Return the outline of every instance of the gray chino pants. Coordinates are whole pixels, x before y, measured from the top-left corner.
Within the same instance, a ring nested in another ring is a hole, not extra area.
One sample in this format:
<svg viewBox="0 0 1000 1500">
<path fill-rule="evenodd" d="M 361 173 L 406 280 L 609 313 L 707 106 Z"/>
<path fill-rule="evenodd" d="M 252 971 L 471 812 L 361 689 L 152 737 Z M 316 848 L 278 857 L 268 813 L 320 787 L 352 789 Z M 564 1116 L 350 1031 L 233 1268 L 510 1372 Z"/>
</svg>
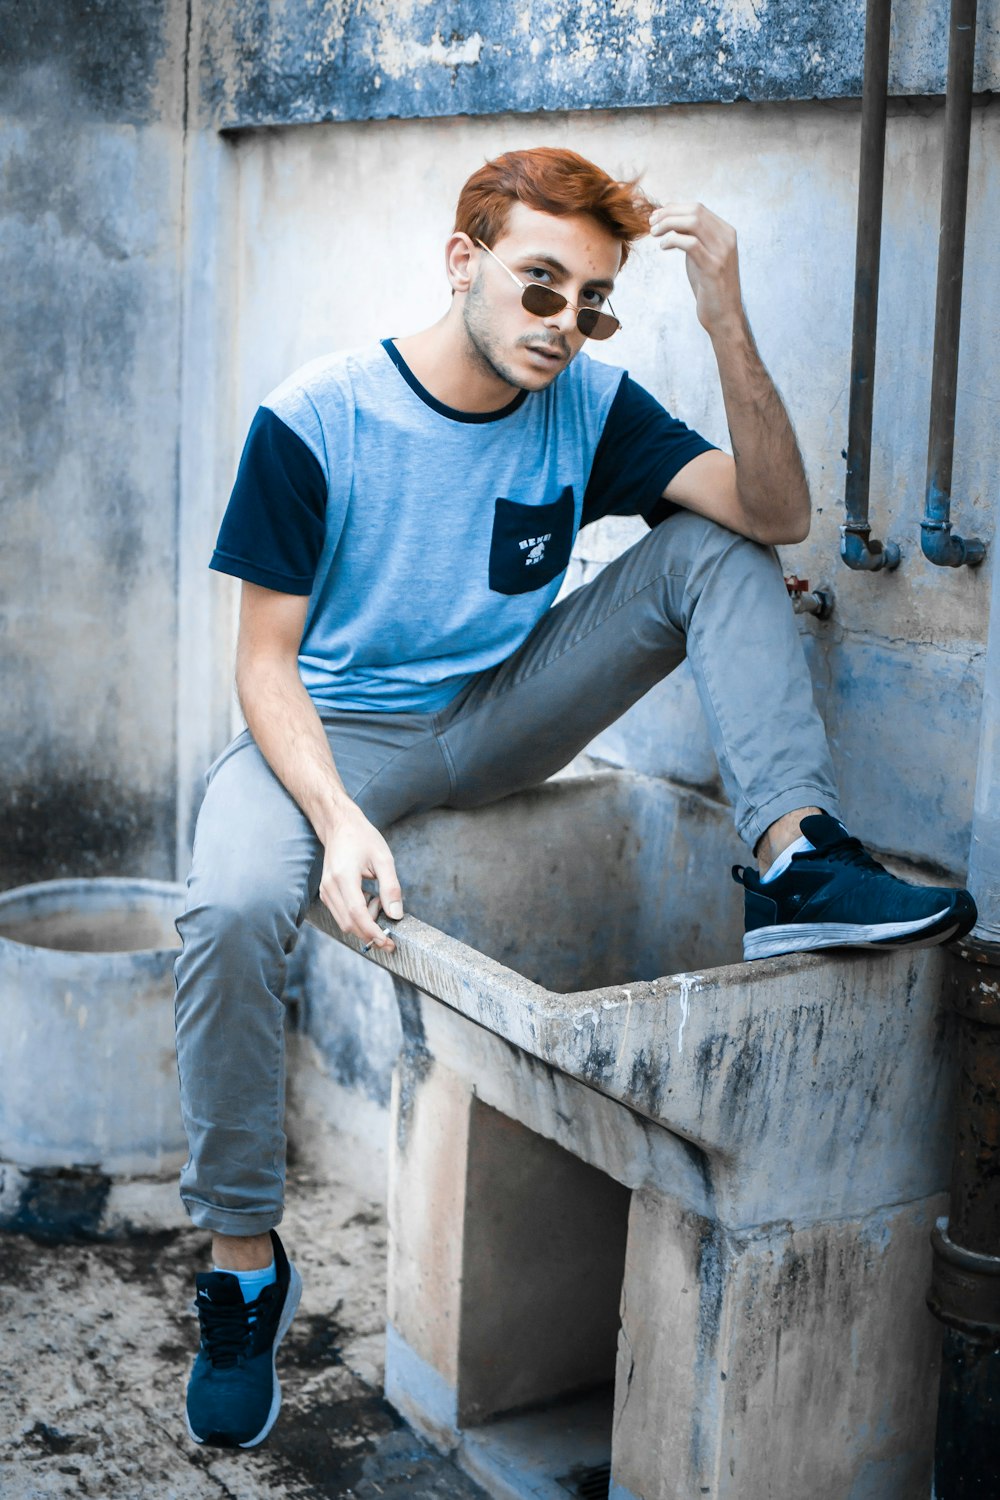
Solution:
<svg viewBox="0 0 1000 1500">
<path fill-rule="evenodd" d="M 405 814 L 438 806 L 473 808 L 545 780 L 688 655 L 738 829 L 751 848 L 775 818 L 812 803 L 837 815 L 837 796 L 827 742 L 775 553 L 685 511 L 671 517 L 544 616 L 520 649 L 499 666 L 481 674 L 439 714 L 335 714 L 323 717 L 333 755 L 348 792 L 381 831 Z M 182 1107 L 191 1153 L 181 1177 L 182 1197 L 196 1225 L 227 1235 L 259 1235 L 279 1222 L 282 1214 L 285 1143 L 284 1130 L 283 988 L 287 959 L 319 883 L 323 852 L 308 821 L 244 732 L 213 765 L 197 826 L 187 910 L 177 924 L 184 944 L 177 962 L 177 1039 Z"/>
</svg>

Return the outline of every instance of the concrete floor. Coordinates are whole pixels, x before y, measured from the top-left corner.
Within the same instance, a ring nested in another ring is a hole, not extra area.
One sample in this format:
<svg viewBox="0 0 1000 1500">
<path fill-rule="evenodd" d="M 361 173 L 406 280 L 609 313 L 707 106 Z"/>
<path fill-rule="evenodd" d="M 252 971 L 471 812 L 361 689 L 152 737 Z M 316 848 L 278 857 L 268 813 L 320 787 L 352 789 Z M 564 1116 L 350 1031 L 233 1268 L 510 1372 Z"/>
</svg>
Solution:
<svg viewBox="0 0 1000 1500">
<path fill-rule="evenodd" d="M 421 1500 L 476 1500 L 484 1492 L 408 1430 L 382 1398 L 385 1261 L 384 1210 L 352 1185 L 292 1171 L 283 1239 L 304 1277 L 303 1302 L 280 1356 L 284 1405 L 269 1441 L 250 1455 L 198 1448 L 189 1440 L 183 1421 L 184 1386 L 196 1343 L 196 1322 L 190 1309 L 194 1270 L 207 1266 L 207 1236 L 184 1226 L 119 1242 L 42 1244 L 18 1235 L 0 1234 L 0 1495 L 6 1500 L 92 1495 L 99 1500 L 252 1500 L 278 1496 L 283 1500 Z"/>
</svg>

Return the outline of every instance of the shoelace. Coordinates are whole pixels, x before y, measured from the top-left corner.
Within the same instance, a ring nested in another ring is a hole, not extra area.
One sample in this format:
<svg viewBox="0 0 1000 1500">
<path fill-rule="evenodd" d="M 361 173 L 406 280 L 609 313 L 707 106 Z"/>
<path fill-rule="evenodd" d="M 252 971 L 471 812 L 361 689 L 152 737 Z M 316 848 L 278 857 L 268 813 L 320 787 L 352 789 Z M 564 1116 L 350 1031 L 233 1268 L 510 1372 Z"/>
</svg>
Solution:
<svg viewBox="0 0 1000 1500">
<path fill-rule="evenodd" d="M 247 1305 L 212 1305 L 198 1299 L 195 1304 L 199 1317 L 203 1345 L 213 1368 L 230 1368 L 237 1364 L 240 1356 L 248 1352 L 252 1329 Z"/>
<path fill-rule="evenodd" d="M 834 859 L 840 863 L 865 869 L 875 873 L 887 873 L 884 866 L 875 860 L 856 837 L 845 835 L 843 838 L 827 845 L 822 850 L 808 851 L 801 855 L 793 856 L 793 860 L 798 858 L 809 859 L 813 852 L 823 859 Z"/>
</svg>

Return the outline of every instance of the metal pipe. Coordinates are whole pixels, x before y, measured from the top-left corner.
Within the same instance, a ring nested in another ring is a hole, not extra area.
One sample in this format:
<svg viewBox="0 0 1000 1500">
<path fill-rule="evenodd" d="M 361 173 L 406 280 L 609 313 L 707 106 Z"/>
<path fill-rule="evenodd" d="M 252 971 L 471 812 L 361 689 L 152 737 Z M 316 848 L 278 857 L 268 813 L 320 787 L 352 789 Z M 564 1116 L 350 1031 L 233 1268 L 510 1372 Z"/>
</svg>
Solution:
<svg viewBox="0 0 1000 1500">
<path fill-rule="evenodd" d="M 978 906 L 978 919 L 972 937 L 1000 949 L 1000 548 L 994 548 L 992 567 L 992 596 L 985 661 L 978 764 L 974 800 L 968 884 Z"/>
<path fill-rule="evenodd" d="M 934 1266 L 928 1307 L 946 1326 L 942 1357 L 935 1464 L 936 1500 L 980 1500 L 1000 1494 L 1000 1149 L 1000 946 L 975 943 L 970 937 L 961 946 L 961 957 L 955 966 L 951 998 L 960 1024 L 960 1071 L 949 1219 L 939 1221 L 932 1235 Z"/>
<path fill-rule="evenodd" d="M 841 557 L 852 570 L 873 571 L 896 568 L 900 556 L 898 546 L 871 539 L 868 516 L 881 234 L 891 8 L 891 0 L 868 0 L 866 18 L 853 331 L 845 499 L 845 522 L 841 529 Z"/>
<path fill-rule="evenodd" d="M 950 517 L 970 145 L 977 0 L 952 0 L 942 176 L 942 191 L 925 511 L 921 524 L 921 547 L 926 558 L 936 566 L 978 566 L 986 553 L 980 538 L 965 539 L 952 532 Z"/>
<path fill-rule="evenodd" d="M 933 1234 L 934 1268 L 929 1307 L 946 1324 L 939 1403 L 935 1484 L 937 1500 L 977 1500 L 1000 1494 L 1000 549 L 993 550 L 993 600 L 986 654 L 979 754 L 968 881 L 980 912 L 974 932 L 961 944 L 948 998 L 957 1012 L 960 1031 L 960 1068 L 949 1220 L 940 1221 Z"/>
</svg>

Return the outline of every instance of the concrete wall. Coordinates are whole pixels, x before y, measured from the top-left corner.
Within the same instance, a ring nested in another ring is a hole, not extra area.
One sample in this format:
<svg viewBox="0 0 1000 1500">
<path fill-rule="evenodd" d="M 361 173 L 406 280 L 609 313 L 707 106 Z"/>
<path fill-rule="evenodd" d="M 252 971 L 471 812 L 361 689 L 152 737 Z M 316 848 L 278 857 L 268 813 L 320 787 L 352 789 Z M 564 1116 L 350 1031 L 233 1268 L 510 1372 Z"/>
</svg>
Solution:
<svg viewBox="0 0 1000 1500">
<path fill-rule="evenodd" d="M 198 521 L 215 528 L 218 486 L 211 462 L 224 411 L 216 408 L 227 300 L 214 283 L 217 225 L 227 228 L 223 169 L 230 150 L 211 132 L 196 132 L 188 82 L 189 54 L 197 29 L 183 0 L 105 1 L 91 8 L 56 2 L 35 13 L 4 3 L 0 63 L 0 264 L 5 292 L 5 354 L 0 370 L 2 538 L 0 542 L 0 698 L 4 704 L 0 749 L 0 886 L 57 876 L 108 873 L 173 876 L 178 838 L 187 845 L 197 775 L 226 729 L 229 628 L 212 615 L 223 604 L 200 583 L 191 588 L 189 559 L 201 578 L 208 539 Z M 219 652 L 204 649 L 214 631 Z"/>
<path fill-rule="evenodd" d="M 0 565 L 0 696 L 4 704 L 0 884 L 49 875 L 130 869 L 148 875 L 173 875 L 174 756 L 177 409 L 180 314 L 179 250 L 182 158 L 179 147 L 183 37 L 166 3 L 108 4 L 84 15 L 68 3 L 52 5 L 30 19 L 21 7 L 5 6 L 0 137 L 4 185 L 0 245 L 7 334 L 0 372 L 0 410 L 5 431 L 0 468 L 4 518 Z"/>
</svg>

